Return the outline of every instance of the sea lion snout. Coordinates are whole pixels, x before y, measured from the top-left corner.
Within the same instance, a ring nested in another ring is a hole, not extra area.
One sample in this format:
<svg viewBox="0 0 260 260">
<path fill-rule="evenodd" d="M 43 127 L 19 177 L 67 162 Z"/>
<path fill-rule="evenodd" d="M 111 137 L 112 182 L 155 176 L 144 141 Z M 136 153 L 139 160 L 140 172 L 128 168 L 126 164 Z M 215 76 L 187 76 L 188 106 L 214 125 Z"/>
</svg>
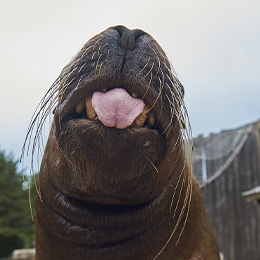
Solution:
<svg viewBox="0 0 260 260">
<path fill-rule="evenodd" d="M 82 49 L 78 54 L 63 70 L 60 76 L 59 81 L 61 89 L 59 97 L 60 101 L 59 108 L 59 119 L 61 120 L 65 117 L 74 113 L 76 106 L 80 109 L 85 102 L 86 97 L 92 98 L 92 94 L 96 91 L 108 91 L 114 88 L 123 88 L 131 95 L 135 96 L 143 100 L 147 106 L 146 110 L 153 111 L 150 122 L 160 119 L 156 126 L 158 127 L 167 128 L 170 120 L 172 120 L 172 110 L 169 101 L 162 102 L 162 96 L 166 99 L 170 99 L 174 91 L 176 96 L 176 100 L 183 97 L 183 88 L 176 76 L 172 75 L 171 67 L 164 52 L 153 38 L 148 34 L 140 30 L 130 30 L 122 26 L 117 26 L 109 28 L 100 34 L 92 38 Z M 167 113 L 160 113 L 163 105 Z M 94 118 L 96 114 L 90 112 Z M 140 123 L 147 120 L 143 118 Z M 177 86 L 172 88 L 173 83 Z M 166 82 L 167 86 L 163 86 Z M 166 95 L 162 95 L 164 91 Z M 168 117 L 163 119 L 166 115 Z"/>
</svg>

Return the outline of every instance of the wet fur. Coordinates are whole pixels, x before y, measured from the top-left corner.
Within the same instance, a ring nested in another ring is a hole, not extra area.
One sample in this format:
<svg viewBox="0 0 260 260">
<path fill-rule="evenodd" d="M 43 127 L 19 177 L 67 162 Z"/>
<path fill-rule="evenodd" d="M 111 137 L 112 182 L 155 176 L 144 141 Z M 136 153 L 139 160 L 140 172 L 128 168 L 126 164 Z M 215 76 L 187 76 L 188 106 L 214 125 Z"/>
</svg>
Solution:
<svg viewBox="0 0 260 260">
<path fill-rule="evenodd" d="M 39 196 L 36 203 L 36 241 L 37 259 L 109 259 L 219 259 L 217 245 L 206 217 L 201 190 L 192 173 L 192 140 L 189 119 L 183 99 L 184 91 L 164 52 L 155 40 L 148 34 L 139 34 L 135 44 L 131 43 L 131 50 L 126 50 L 128 42 L 124 38 L 124 27 L 110 28 L 91 39 L 63 70 L 58 78 L 44 97 L 36 110 L 31 122 L 23 149 L 32 150 L 32 173 L 34 153 L 41 148 L 41 132 L 47 117 L 55 107 L 54 120 L 44 154 L 40 171 Z M 140 128 L 132 126 L 124 130 L 108 129 L 99 122 L 91 122 L 75 117 L 73 109 L 83 96 L 97 90 L 101 90 L 105 85 L 106 89 L 123 85 L 129 93 L 136 93 L 145 100 L 156 115 L 157 121 L 154 129 Z"/>
</svg>

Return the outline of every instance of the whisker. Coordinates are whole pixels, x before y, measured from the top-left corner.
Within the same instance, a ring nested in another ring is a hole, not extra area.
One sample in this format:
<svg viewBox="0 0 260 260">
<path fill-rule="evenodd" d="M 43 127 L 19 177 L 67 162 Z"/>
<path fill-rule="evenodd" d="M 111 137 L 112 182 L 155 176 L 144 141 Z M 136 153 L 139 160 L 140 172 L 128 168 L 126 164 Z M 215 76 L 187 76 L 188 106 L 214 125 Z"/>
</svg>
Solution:
<svg viewBox="0 0 260 260">
<path fill-rule="evenodd" d="M 159 173 L 158 169 L 157 168 L 149 158 L 148 156 L 145 156 L 150 164 L 151 164 L 157 173 Z"/>
<path fill-rule="evenodd" d="M 149 55 L 147 62 L 143 68 L 136 74 L 136 76 L 140 76 L 138 75 L 141 74 L 145 69 L 148 65 L 150 61 L 150 57 Z M 139 80 L 139 82 L 143 80 L 143 78 Z"/>
</svg>

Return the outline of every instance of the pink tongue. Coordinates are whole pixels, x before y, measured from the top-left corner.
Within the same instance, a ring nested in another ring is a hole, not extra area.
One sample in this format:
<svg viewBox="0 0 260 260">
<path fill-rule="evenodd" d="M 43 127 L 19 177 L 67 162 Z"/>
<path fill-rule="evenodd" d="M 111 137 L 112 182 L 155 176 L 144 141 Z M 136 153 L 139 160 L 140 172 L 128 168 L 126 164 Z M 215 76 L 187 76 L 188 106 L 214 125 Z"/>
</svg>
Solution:
<svg viewBox="0 0 260 260">
<path fill-rule="evenodd" d="M 141 99 L 133 98 L 122 88 L 116 88 L 104 93 L 98 91 L 93 93 L 92 100 L 92 105 L 99 119 L 105 126 L 110 127 L 115 127 L 121 129 L 126 128 L 131 125 L 138 115 L 143 111 L 145 104 Z"/>
</svg>

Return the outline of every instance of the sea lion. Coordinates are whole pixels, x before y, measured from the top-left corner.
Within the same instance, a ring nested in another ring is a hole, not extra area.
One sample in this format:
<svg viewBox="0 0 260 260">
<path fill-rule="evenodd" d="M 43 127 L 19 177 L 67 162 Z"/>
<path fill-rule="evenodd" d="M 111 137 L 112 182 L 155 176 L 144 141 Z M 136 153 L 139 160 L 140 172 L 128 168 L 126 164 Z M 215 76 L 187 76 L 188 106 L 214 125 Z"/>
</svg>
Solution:
<svg viewBox="0 0 260 260">
<path fill-rule="evenodd" d="M 45 120 L 52 110 L 54 115 L 53 121 L 41 164 L 36 203 L 36 260 L 113 259 L 197 259 L 214 260 L 219 259 L 219 250 L 205 213 L 202 192 L 192 173 L 192 140 L 187 111 L 183 100 L 184 90 L 161 47 L 149 34 L 141 30 L 130 30 L 122 25 L 109 28 L 89 40 L 65 68 L 46 94 L 37 108 L 30 124 L 24 146 L 32 144 L 32 158 L 36 150 L 36 145 L 41 143 L 41 133 Z M 34 126 L 37 130 L 33 138 Z"/>
</svg>

